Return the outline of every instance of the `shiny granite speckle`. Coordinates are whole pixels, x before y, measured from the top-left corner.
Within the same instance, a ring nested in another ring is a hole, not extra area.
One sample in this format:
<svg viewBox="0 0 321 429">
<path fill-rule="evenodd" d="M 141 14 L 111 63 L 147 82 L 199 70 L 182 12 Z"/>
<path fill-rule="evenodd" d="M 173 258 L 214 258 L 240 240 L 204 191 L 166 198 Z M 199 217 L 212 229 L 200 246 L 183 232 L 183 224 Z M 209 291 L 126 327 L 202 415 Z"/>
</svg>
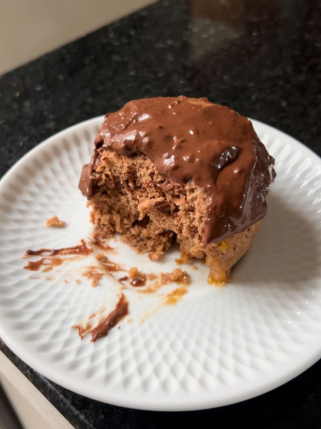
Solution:
<svg viewBox="0 0 321 429">
<path fill-rule="evenodd" d="M 227 0 L 174 0 L 162 1 L 103 28 L 0 77 L 0 175 L 4 174 L 22 155 L 49 136 L 75 123 L 119 108 L 130 99 L 161 95 L 175 96 L 181 94 L 194 97 L 207 96 L 211 101 L 230 106 L 241 113 L 272 125 L 302 141 L 321 156 L 321 111 L 321 3 L 313 0 Z M 274 391 L 246 402 L 219 409 L 185 413 L 158 413 L 130 410 L 99 403 L 70 392 L 49 381 L 23 363 L 0 341 L 0 348 L 13 362 L 71 423 L 77 429 L 127 428 L 140 429 L 213 427 L 207 422 L 215 422 L 216 427 L 312 429 L 320 428 L 321 414 L 321 361 L 299 377 Z"/>
</svg>

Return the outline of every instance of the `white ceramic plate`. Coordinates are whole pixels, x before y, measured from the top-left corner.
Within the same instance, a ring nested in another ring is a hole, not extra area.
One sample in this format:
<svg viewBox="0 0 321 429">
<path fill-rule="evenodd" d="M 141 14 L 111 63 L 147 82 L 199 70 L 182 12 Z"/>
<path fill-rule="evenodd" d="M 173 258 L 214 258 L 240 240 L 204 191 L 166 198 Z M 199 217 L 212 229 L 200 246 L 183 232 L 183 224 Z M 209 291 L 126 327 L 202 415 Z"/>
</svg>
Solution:
<svg viewBox="0 0 321 429">
<path fill-rule="evenodd" d="M 314 153 L 292 138 L 264 124 L 253 121 L 256 131 L 276 160 L 277 177 L 269 198 L 269 211 L 253 247 L 233 272 L 233 281 L 224 288 L 209 286 L 206 281 L 208 268 L 198 263 L 198 271 L 184 265 L 193 280 L 188 293 L 174 306 L 167 305 L 153 311 L 162 300 L 161 296 L 143 295 L 134 290 L 125 291 L 130 303 L 131 324 L 124 320 L 105 337 L 93 344 L 87 336 L 82 342 L 72 327 L 99 309 L 110 311 L 115 304 L 119 283 L 105 277 L 97 288 L 92 288 L 89 281 L 80 275 L 85 265 L 90 265 L 92 257 L 62 265 L 50 273 L 32 273 L 23 269 L 26 262 L 21 257 L 28 248 L 73 246 L 92 231 L 85 200 L 77 189 L 81 166 L 90 159 L 94 136 L 102 120 L 102 116 L 72 127 L 54 136 L 30 152 L 7 173 L 0 185 L 0 323 L 2 338 L 17 355 L 36 370 L 64 387 L 96 400 L 127 407 L 154 410 L 192 410 L 221 406 L 244 400 L 266 392 L 297 376 L 321 357 L 321 161 Z M 175 266 L 175 251 L 169 253 L 161 263 L 151 263 L 145 255 L 138 255 L 122 243 L 113 243 L 119 251 L 110 258 L 128 267 L 135 266 L 146 272 L 171 271 Z M 65 229 L 51 229 L 44 226 L 46 220 L 55 214 L 67 222 Z"/>
</svg>

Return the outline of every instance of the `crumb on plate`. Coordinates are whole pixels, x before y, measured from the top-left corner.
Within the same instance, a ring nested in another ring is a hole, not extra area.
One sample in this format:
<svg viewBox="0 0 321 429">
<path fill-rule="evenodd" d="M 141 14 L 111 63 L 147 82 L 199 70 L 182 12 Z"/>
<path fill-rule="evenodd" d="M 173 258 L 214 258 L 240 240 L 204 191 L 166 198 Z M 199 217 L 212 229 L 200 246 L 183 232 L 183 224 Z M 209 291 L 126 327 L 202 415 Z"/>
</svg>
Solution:
<svg viewBox="0 0 321 429">
<path fill-rule="evenodd" d="M 66 226 L 66 222 L 61 220 L 56 216 L 52 216 L 51 218 L 46 221 L 46 226 L 49 227 L 57 228 L 61 228 Z"/>
</svg>

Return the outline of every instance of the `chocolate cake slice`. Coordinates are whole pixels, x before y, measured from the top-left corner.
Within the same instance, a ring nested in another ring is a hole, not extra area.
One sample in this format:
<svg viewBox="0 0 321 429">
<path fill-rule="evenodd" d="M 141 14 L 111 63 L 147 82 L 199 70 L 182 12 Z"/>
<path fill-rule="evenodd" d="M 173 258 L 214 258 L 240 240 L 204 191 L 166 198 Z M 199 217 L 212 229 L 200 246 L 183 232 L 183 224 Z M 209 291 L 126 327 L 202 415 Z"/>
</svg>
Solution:
<svg viewBox="0 0 321 429">
<path fill-rule="evenodd" d="M 250 121 L 229 108 L 211 103 L 205 98 L 197 99 L 182 96 L 170 98 L 154 98 L 131 101 L 118 112 L 107 114 L 95 141 L 94 152 L 90 163 L 83 167 L 79 188 L 88 199 L 88 204 L 92 207 L 91 219 L 105 234 L 119 233 L 124 241 L 140 252 L 149 252 L 151 259 L 158 260 L 176 239 L 183 253 L 189 257 L 204 258 L 210 268 L 209 283 L 224 282 L 231 268 L 244 254 L 253 240 L 267 211 L 266 196 L 275 177 L 274 160 L 268 153 L 256 134 Z"/>
</svg>

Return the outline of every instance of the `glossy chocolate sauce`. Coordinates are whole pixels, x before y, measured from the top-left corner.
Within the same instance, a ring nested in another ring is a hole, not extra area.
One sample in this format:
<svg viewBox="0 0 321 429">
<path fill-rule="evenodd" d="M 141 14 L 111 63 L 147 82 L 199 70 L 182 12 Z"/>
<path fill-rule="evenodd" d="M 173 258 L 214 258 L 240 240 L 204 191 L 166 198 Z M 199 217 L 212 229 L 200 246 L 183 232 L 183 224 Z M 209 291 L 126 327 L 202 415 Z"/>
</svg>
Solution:
<svg viewBox="0 0 321 429">
<path fill-rule="evenodd" d="M 134 277 L 136 278 L 133 278 L 130 282 L 130 284 L 134 287 L 142 287 L 146 285 L 146 278 Z"/>
<path fill-rule="evenodd" d="M 85 241 L 80 239 L 81 243 L 80 244 L 72 247 L 68 247 L 57 249 L 52 249 L 42 248 L 38 250 L 27 250 L 25 256 L 23 257 L 36 256 L 40 256 L 38 255 L 45 256 L 68 255 L 87 255 L 91 253 L 92 253 L 92 249 L 87 246 Z"/>
<path fill-rule="evenodd" d="M 92 337 L 91 341 L 94 342 L 98 339 L 102 337 L 107 336 L 110 330 L 123 318 L 128 314 L 128 302 L 123 294 L 121 294 L 120 298 L 115 307 L 113 311 L 94 328 L 90 332 Z"/>
<path fill-rule="evenodd" d="M 92 176 L 101 150 L 110 149 L 126 156 L 134 156 L 144 154 L 154 163 L 158 171 L 178 183 L 184 184 L 191 180 L 206 193 L 208 200 L 208 212 L 204 227 L 204 244 L 218 243 L 236 233 L 241 232 L 264 216 L 267 210 L 266 199 L 270 185 L 275 179 L 274 160 L 268 153 L 256 134 L 250 121 L 229 108 L 210 103 L 206 98 L 194 99 L 181 96 L 174 98 L 155 98 L 132 101 L 126 104 L 120 111 L 106 115 L 105 120 L 95 140 L 95 148 L 91 163 L 84 166 L 78 188 L 90 199 L 94 194 L 96 185 Z M 171 183 L 164 182 L 165 192 L 171 189 Z"/>
</svg>

